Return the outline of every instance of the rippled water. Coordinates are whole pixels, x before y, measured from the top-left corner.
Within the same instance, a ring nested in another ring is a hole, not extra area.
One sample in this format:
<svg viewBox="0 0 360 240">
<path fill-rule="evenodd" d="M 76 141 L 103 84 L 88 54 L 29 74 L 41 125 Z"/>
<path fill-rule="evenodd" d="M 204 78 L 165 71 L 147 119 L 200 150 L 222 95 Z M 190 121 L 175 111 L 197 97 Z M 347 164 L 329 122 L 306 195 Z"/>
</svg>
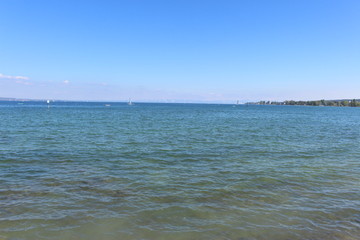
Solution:
<svg viewBox="0 0 360 240">
<path fill-rule="evenodd" d="M 198 239 L 202 240 L 299 239 L 360 239 L 360 108 L 265 106 L 204 105 L 189 104 L 137 104 L 133 106 L 111 103 L 111 107 L 105 107 L 103 103 L 53 103 L 49 109 L 45 103 L 27 103 L 22 104 L 1 102 L 0 107 L 0 239 L 75 239 L 122 239 Z"/>
</svg>

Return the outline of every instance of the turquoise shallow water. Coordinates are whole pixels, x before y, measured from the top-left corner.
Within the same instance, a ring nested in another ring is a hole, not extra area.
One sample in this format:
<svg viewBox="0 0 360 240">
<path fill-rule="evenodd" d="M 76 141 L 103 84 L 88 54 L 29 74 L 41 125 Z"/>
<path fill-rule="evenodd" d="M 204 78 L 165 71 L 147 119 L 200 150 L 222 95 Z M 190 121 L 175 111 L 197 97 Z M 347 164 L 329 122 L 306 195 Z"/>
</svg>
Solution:
<svg viewBox="0 0 360 240">
<path fill-rule="evenodd" d="M 1 102 L 0 107 L 0 239 L 105 239 L 198 239 L 202 240 L 305 239 L 360 239 L 360 108 L 315 107 L 206 105 L 188 104 L 138 104 L 131 106 L 119 103 L 106 107 L 101 103 L 53 103 L 49 109 L 45 103 L 21 103 Z"/>
</svg>

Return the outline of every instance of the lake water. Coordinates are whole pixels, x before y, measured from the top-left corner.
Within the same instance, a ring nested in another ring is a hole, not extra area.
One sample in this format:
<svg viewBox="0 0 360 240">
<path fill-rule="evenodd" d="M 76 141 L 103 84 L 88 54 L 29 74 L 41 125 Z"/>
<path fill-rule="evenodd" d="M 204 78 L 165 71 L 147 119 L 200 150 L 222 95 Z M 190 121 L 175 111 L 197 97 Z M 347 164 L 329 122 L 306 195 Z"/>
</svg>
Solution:
<svg viewBox="0 0 360 240">
<path fill-rule="evenodd" d="M 15 102 L 0 102 L 0 239 L 27 240 L 55 239 L 64 240 L 126 240 L 131 239 L 258 240 L 334 239 L 349 240 L 360 239 L 360 108 L 281 106 L 264 106 L 180 104 L 136 104 L 130 107 L 124 103 L 113 103 L 107 108 L 104 103 L 52 103 L 50 109 L 45 102 L 26 102 L 22 105 Z"/>
</svg>

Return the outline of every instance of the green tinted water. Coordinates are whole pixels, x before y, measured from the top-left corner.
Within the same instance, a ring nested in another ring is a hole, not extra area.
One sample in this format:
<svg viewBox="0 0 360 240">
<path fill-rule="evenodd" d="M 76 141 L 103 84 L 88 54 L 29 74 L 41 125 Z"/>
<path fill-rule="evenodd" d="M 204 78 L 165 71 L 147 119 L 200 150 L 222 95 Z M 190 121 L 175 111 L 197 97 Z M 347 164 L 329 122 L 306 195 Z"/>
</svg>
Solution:
<svg viewBox="0 0 360 240">
<path fill-rule="evenodd" d="M 263 239 L 360 239 L 360 108 L 265 106 L 253 106 L 166 104 L 138 104 L 131 106 L 116 104 L 106 107 L 100 103 L 55 103 L 49 108 L 43 103 L 0 103 L 0 239 L 125 239 L 234 239 L 238 240 Z"/>
</svg>

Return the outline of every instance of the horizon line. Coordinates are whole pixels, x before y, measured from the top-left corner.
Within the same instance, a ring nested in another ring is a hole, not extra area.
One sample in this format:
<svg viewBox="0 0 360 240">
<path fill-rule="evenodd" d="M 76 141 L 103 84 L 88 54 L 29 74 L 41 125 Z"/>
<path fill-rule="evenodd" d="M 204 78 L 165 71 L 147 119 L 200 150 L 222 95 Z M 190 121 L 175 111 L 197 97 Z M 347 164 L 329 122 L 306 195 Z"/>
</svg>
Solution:
<svg viewBox="0 0 360 240">
<path fill-rule="evenodd" d="M 192 100 L 176 99 L 154 100 L 141 100 L 137 101 L 132 99 L 132 102 L 143 103 L 184 103 L 195 104 L 199 103 L 206 104 L 241 104 L 254 103 L 262 101 L 269 102 L 274 102 L 297 101 L 319 101 L 323 100 L 328 101 L 354 100 L 360 100 L 360 98 L 340 98 L 336 99 L 327 99 L 305 100 L 292 100 L 294 99 L 286 100 L 230 100 Z M 116 102 L 123 103 L 127 103 L 129 99 L 109 100 L 74 100 L 64 99 L 34 98 L 24 98 L 4 97 L 0 97 L 0 101 L 36 101 L 40 102 L 44 101 L 61 102 L 88 102 L 109 103 L 107 102 L 116 103 Z"/>
</svg>

